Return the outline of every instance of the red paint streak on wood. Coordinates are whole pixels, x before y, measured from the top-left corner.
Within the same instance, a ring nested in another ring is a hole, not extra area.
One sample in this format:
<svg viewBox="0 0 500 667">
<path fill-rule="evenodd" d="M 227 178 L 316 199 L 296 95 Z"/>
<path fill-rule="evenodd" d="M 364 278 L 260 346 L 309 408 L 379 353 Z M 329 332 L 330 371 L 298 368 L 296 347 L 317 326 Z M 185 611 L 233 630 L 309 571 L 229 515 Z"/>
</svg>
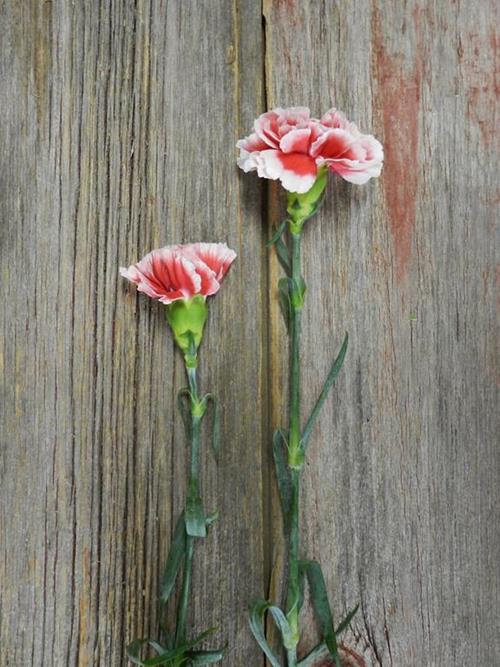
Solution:
<svg viewBox="0 0 500 667">
<path fill-rule="evenodd" d="M 423 62 L 423 49 L 420 38 L 420 15 L 418 10 L 413 15 L 415 33 L 417 34 L 417 45 L 415 51 L 415 59 L 410 68 L 407 67 L 402 54 L 390 54 L 385 44 L 383 34 L 379 8 L 375 6 L 372 19 L 372 35 L 375 60 L 374 64 L 382 115 L 385 157 L 382 179 L 396 256 L 396 274 L 399 280 L 406 276 L 411 257 L 416 211 L 419 166 L 418 161 L 419 127 L 419 115 Z"/>
</svg>

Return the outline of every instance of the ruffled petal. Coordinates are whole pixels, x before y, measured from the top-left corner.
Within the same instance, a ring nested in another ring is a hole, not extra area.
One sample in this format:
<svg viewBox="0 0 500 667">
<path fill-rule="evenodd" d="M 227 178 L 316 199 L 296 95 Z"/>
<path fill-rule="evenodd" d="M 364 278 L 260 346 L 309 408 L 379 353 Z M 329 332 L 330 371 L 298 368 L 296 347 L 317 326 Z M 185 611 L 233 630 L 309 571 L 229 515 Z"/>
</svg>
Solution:
<svg viewBox="0 0 500 667">
<path fill-rule="evenodd" d="M 120 271 L 122 275 L 138 286 L 138 291 L 146 293 L 150 297 L 167 304 L 181 298 L 190 298 L 201 291 L 201 278 L 196 271 L 195 266 L 192 262 L 178 254 L 175 246 L 167 246 L 160 249 L 152 251 L 136 264 Z"/>
<path fill-rule="evenodd" d="M 224 277 L 237 256 L 235 252 L 228 247 L 226 243 L 201 243 L 187 244 L 183 246 L 183 251 L 188 257 L 192 257 L 205 264 L 213 273 L 217 281 L 221 282 Z"/>
<path fill-rule="evenodd" d="M 293 129 L 283 136 L 280 142 L 280 148 L 283 153 L 294 153 L 292 152 L 307 154 L 309 151 L 310 146 L 311 130 L 310 128 L 305 128 L 303 129 Z"/>
<path fill-rule="evenodd" d="M 263 114 L 256 119 L 254 123 L 254 132 L 261 141 L 268 147 L 273 148 L 277 148 L 279 144 L 279 140 L 278 115 L 276 111 L 272 110 Z"/>
<path fill-rule="evenodd" d="M 311 148 L 311 155 L 315 157 L 328 158 L 332 158 L 337 159 L 343 156 L 348 152 L 352 153 L 356 151 L 356 140 L 348 131 L 341 129 L 329 129 L 320 136 L 314 143 Z M 358 155 L 352 155 L 351 159 L 360 159 L 359 151 L 360 147 L 358 145 Z"/>
<path fill-rule="evenodd" d="M 277 150 L 262 151 L 256 158 L 257 166 L 257 171 L 259 176 L 275 180 L 279 179 L 286 190 L 293 192 L 303 193 L 309 190 L 313 185 L 317 175 L 317 167 L 314 159 L 307 155 L 296 153 L 285 154 Z"/>
</svg>

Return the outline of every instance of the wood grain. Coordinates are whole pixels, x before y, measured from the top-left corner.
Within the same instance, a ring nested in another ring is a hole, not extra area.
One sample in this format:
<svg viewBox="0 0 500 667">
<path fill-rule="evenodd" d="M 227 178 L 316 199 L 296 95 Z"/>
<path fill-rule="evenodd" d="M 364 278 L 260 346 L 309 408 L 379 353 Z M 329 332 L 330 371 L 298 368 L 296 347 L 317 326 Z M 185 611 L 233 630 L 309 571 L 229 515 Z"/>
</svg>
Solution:
<svg viewBox="0 0 500 667">
<path fill-rule="evenodd" d="M 231 644 L 227 664 L 258 664 L 261 655 L 248 630 L 246 607 L 249 598 L 262 593 L 263 571 L 261 448 L 266 388 L 263 307 L 266 284 L 259 183 L 237 181 L 234 144 L 263 102 L 261 9 L 251 3 L 131 2 L 3 2 L 2 7 L 2 253 L 4 443 L 1 454 L 1 665 L 124 665 L 126 644 L 132 637 L 158 633 L 157 593 L 173 522 L 183 507 L 187 450 L 173 400 L 185 380 L 160 308 L 138 295 L 118 276 L 118 270 L 161 244 L 201 239 L 228 242 L 239 254 L 238 263 L 212 305 L 201 367 L 202 387 L 218 393 L 224 409 L 221 463 L 216 470 L 207 449 L 203 485 L 207 508 L 219 507 L 221 518 L 196 556 L 192 618 L 198 627 L 220 626 L 212 642 Z"/>
<path fill-rule="evenodd" d="M 212 305 L 201 367 L 202 389 L 216 391 L 223 403 L 223 450 L 218 468 L 206 455 L 203 485 L 207 507 L 218 507 L 222 516 L 196 558 L 192 620 L 197 627 L 222 626 L 215 639 L 230 644 L 227 667 L 251 667 L 265 663 L 247 628 L 246 605 L 254 596 L 266 594 L 271 565 L 275 561 L 273 596 L 281 578 L 281 526 L 270 467 L 270 433 L 281 420 L 286 357 L 274 286 L 279 270 L 263 246 L 268 226 L 280 218 L 283 202 L 277 188 L 236 171 L 234 144 L 265 106 L 305 104 L 317 115 L 334 104 L 385 142 L 386 164 L 381 180 L 360 188 L 332 179 L 326 204 L 306 232 L 304 273 L 308 284 L 303 363 L 306 408 L 311 406 L 346 328 L 352 340 L 344 371 L 313 435 L 304 487 L 303 550 L 322 562 L 337 615 L 361 600 L 361 610 L 344 641 L 371 665 L 427 666 L 495 665 L 499 656 L 500 458 L 498 447 L 498 345 L 495 331 L 496 109 L 494 67 L 496 13 L 494 3 L 302 0 L 151 0 L 51 2 L 7 0 L 1 4 L 0 176 L 2 280 L 2 443 L 0 449 L 0 663 L 9 667 L 126 665 L 124 649 L 130 638 L 158 631 L 157 590 L 174 520 L 183 504 L 186 450 L 172 397 L 185 380 L 160 308 L 137 294 L 118 277 L 118 269 L 160 244 L 198 239 L 226 241 L 239 252 L 239 260 Z M 314 639 L 310 612 L 304 650 Z"/>
</svg>

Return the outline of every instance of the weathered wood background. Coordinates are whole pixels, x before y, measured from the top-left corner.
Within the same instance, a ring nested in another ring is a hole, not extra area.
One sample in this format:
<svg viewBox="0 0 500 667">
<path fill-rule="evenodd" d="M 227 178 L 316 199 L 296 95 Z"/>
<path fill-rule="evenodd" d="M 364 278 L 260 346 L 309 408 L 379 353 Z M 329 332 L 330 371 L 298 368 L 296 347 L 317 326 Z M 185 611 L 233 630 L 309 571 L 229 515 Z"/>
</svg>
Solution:
<svg viewBox="0 0 500 667">
<path fill-rule="evenodd" d="M 303 361 L 306 404 L 310 405 L 347 328 L 352 342 L 343 374 L 316 430 L 304 486 L 304 552 L 322 561 L 337 615 L 360 601 L 362 607 L 344 641 L 371 665 L 405 667 L 498 665 L 500 660 L 500 489 L 494 287 L 495 273 L 494 234 L 498 171 L 495 155 L 495 1 L 265 0 L 3 0 L 0 6 L 0 186 L 2 281 L 2 444 L 0 454 L 0 664 L 7 667 L 124 666 L 126 641 L 157 630 L 157 590 L 173 522 L 183 503 L 186 450 L 172 397 L 184 378 L 160 309 L 120 280 L 117 270 L 158 245 L 197 239 L 226 241 L 240 253 L 238 262 L 212 306 L 203 353 L 203 387 L 218 392 L 224 406 L 222 461 L 217 469 L 207 454 L 203 484 L 208 507 L 220 507 L 221 517 L 196 561 L 194 618 L 199 626 L 222 625 L 217 639 L 230 645 L 226 666 L 251 667 L 264 664 L 247 628 L 246 605 L 253 596 L 266 594 L 271 570 L 276 591 L 282 558 L 281 529 L 270 462 L 269 436 L 281 417 L 286 350 L 275 297 L 276 265 L 263 246 L 271 223 L 279 219 L 282 205 L 277 188 L 236 170 L 234 143 L 267 106 L 305 104 L 317 115 L 334 104 L 384 141 L 387 158 L 382 178 L 362 188 L 332 180 L 325 207 L 306 233 L 304 270 L 308 285 Z"/>
</svg>

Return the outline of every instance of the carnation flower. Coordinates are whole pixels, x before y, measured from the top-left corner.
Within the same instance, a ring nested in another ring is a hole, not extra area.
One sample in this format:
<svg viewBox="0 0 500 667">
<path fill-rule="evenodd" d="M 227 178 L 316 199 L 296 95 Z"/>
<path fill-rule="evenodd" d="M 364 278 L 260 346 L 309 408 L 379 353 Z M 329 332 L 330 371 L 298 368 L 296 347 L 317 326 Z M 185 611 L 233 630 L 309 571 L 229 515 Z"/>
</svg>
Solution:
<svg viewBox="0 0 500 667">
<path fill-rule="evenodd" d="M 120 268 L 121 275 L 136 285 L 138 290 L 167 305 L 167 319 L 172 328 L 176 341 L 186 354 L 193 342 L 196 349 L 200 344 L 207 315 L 206 297 L 216 294 L 220 288 L 223 279 L 236 257 L 236 253 L 224 243 L 194 243 L 190 244 L 166 246 L 152 251 L 137 263 L 125 268 Z"/>
<path fill-rule="evenodd" d="M 305 193 L 312 187 L 323 165 L 349 182 L 360 184 L 380 175 L 383 159 L 383 147 L 372 135 L 363 135 L 354 123 L 350 122 L 339 112 L 332 108 L 319 120 L 310 117 L 310 110 L 305 107 L 294 107 L 287 109 L 278 108 L 263 114 L 254 122 L 254 132 L 237 143 L 240 153 L 238 164 L 245 172 L 257 170 L 258 176 L 275 180 L 279 179 L 286 190 L 298 193 Z"/>
<path fill-rule="evenodd" d="M 125 268 L 120 268 L 121 275 L 137 285 L 137 290 L 167 305 L 179 299 L 189 300 L 196 295 L 211 296 L 218 292 L 223 278 L 236 257 L 236 253 L 227 247 L 226 243 L 196 243 L 192 244 L 166 246 L 152 251 L 137 263 Z"/>
</svg>

